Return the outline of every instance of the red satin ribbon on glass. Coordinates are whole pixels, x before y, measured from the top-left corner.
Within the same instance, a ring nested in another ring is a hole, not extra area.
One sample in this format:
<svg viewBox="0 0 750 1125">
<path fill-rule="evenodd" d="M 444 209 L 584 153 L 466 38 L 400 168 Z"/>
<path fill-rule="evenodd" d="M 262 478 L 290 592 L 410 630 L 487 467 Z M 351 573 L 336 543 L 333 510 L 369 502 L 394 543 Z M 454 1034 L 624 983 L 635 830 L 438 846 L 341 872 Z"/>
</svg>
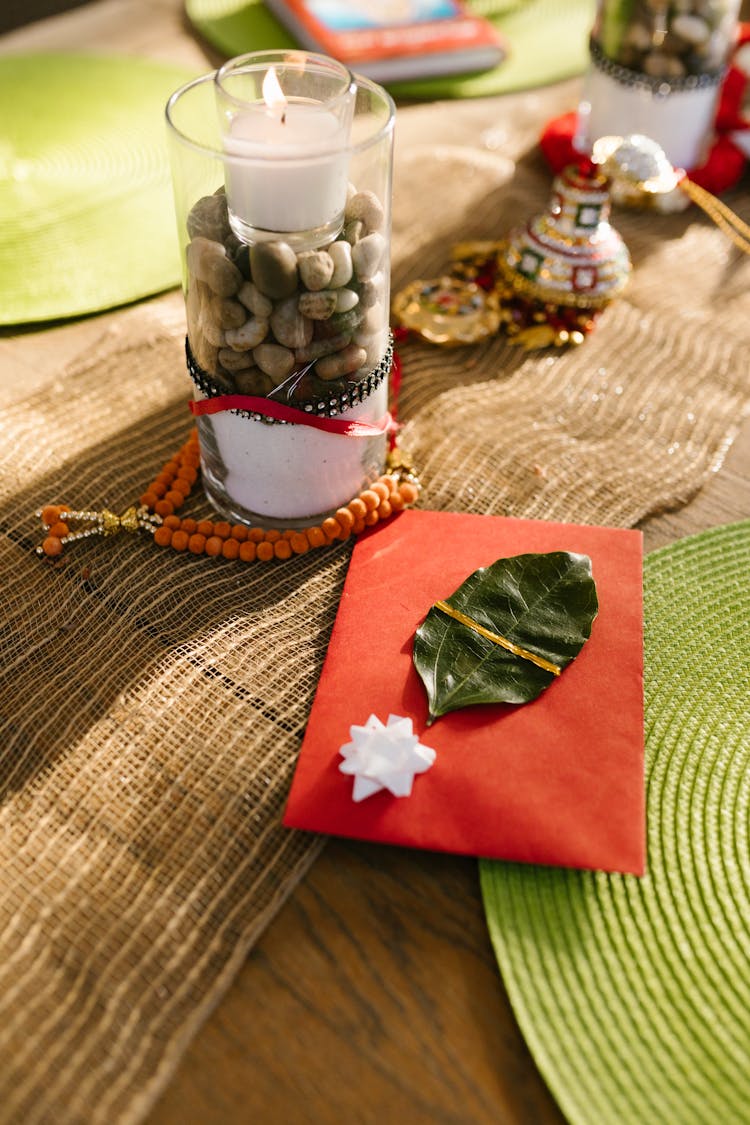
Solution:
<svg viewBox="0 0 750 1125">
<path fill-rule="evenodd" d="M 196 416 L 218 413 L 229 410 L 240 410 L 258 413 L 276 420 L 307 426 L 328 432 L 350 437 L 372 437 L 394 432 L 397 426 L 391 414 L 387 413 L 374 424 L 358 420 L 348 420 L 312 414 L 260 397 L 237 394 L 230 394 L 189 402 L 190 411 Z"/>
</svg>

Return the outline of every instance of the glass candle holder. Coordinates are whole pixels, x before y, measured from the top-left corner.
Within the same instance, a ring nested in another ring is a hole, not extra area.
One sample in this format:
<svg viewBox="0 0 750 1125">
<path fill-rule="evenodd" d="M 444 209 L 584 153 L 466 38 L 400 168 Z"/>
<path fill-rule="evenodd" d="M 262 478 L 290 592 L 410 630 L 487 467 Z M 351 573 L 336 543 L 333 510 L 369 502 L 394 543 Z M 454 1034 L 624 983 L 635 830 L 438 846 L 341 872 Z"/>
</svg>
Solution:
<svg viewBox="0 0 750 1125">
<path fill-rule="evenodd" d="M 215 88 L 223 145 L 226 152 L 227 194 L 230 226 L 246 243 L 278 239 L 281 234 L 294 249 L 310 249 L 334 239 L 342 228 L 347 194 L 350 139 L 356 91 L 353 75 L 341 64 L 325 57 L 275 51 L 266 51 L 229 60 L 215 73 Z M 269 146 L 274 149 L 274 160 L 266 159 Z"/>
<path fill-rule="evenodd" d="M 384 470 L 388 427 L 388 380 L 392 351 L 389 328 L 390 240 L 394 106 L 385 90 L 322 56 L 296 51 L 243 56 L 177 90 L 167 103 L 167 123 L 186 306 L 188 370 L 193 381 L 204 485 L 210 503 L 228 519 L 271 527 L 310 526 L 350 500 Z"/>
<path fill-rule="evenodd" d="M 599 0 L 590 41 L 590 63 L 578 116 L 576 148 L 588 152 L 601 136 L 643 134 L 659 144 L 674 167 L 693 169 L 704 161 L 711 136 L 720 85 L 736 40 L 739 0 Z"/>
</svg>

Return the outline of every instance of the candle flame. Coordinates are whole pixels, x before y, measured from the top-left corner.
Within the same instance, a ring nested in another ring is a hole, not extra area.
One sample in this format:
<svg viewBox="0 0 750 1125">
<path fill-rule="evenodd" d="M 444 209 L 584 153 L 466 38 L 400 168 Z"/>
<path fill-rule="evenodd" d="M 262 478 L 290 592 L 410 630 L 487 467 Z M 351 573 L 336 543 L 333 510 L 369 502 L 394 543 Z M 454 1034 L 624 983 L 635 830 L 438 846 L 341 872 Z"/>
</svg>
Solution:
<svg viewBox="0 0 750 1125">
<path fill-rule="evenodd" d="M 269 109 L 279 111 L 285 111 L 287 104 L 287 100 L 282 90 L 274 67 L 270 67 L 266 73 L 263 81 L 262 88 L 263 97 L 266 105 Z"/>
</svg>

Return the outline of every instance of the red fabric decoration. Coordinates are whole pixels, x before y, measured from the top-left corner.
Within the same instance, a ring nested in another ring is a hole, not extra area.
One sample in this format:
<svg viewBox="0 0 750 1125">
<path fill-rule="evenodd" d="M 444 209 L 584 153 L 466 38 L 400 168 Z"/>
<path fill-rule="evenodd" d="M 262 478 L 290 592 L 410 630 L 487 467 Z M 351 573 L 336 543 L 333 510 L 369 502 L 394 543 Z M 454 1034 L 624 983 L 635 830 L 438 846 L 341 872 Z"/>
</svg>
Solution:
<svg viewBox="0 0 750 1125">
<path fill-rule="evenodd" d="M 386 413 L 377 423 L 371 424 L 363 421 L 351 420 L 314 415 L 273 401 L 266 398 L 236 394 L 230 394 L 189 402 L 189 408 L 194 416 L 218 413 L 229 410 L 242 410 L 259 413 L 277 420 L 284 421 L 350 437 L 370 437 L 391 432 L 395 427 L 395 423 L 390 413 Z"/>
</svg>

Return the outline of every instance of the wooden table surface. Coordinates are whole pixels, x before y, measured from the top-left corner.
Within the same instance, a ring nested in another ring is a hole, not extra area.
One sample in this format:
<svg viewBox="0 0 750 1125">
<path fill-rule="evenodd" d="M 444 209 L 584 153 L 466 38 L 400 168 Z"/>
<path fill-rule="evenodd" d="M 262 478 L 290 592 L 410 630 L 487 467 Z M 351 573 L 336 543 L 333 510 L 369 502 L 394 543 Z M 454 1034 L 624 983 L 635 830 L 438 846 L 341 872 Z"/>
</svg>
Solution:
<svg viewBox="0 0 750 1125">
<path fill-rule="evenodd" d="M 558 1125 L 563 1119 L 531 1058 L 515 1022 L 491 950 L 479 891 L 477 863 L 469 859 L 332 840 L 260 939 L 220 1003 L 193 1040 L 166 1091 L 148 1117 L 148 1125 L 201 1125 L 408 1122 L 412 1125 Z M 0 37 L 0 51 L 83 47 L 146 55 L 209 70 L 218 60 L 189 33 L 178 0 L 98 0 L 61 16 L 45 19 Z M 579 85 L 576 81 L 524 94 L 445 105 L 438 137 L 426 136 L 420 106 L 398 107 L 397 146 L 436 142 L 502 147 L 515 159 L 520 144 L 552 114 L 575 106 Z M 40 389 L 124 313 L 116 311 L 62 325 L 0 334 L 0 404 Z M 686 507 L 650 520 L 643 527 L 647 551 L 701 529 L 750 516 L 750 426 L 743 426 L 722 467 Z M 143 316 L 174 315 L 179 293 L 143 302 Z"/>
</svg>

